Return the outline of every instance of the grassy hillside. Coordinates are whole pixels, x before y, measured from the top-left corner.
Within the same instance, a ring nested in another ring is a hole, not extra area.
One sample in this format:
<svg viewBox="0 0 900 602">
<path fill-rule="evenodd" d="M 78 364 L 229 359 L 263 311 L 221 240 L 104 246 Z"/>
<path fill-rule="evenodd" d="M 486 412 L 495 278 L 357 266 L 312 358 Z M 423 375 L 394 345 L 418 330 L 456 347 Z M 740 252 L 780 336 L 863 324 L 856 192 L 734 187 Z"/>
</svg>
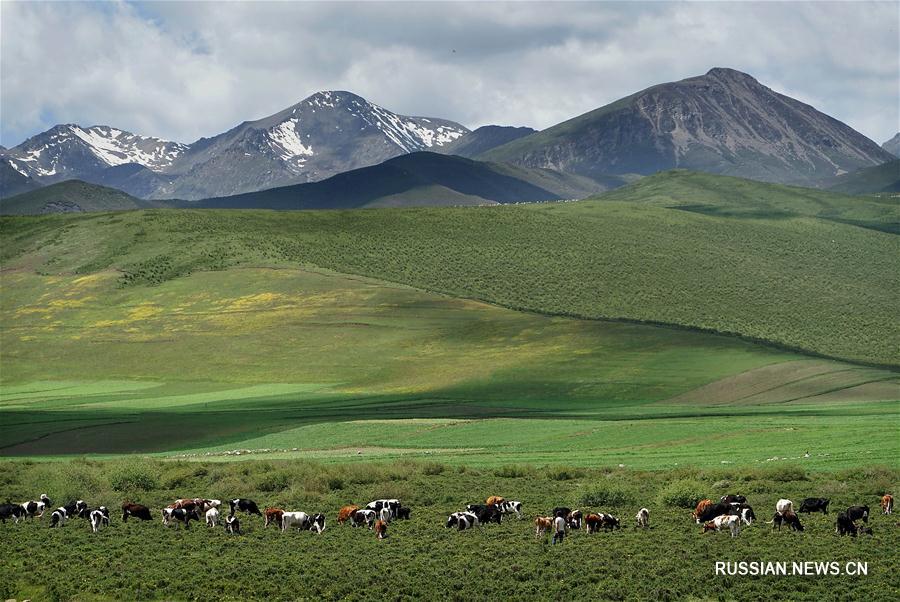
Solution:
<svg viewBox="0 0 900 602">
<path fill-rule="evenodd" d="M 115 211 L 165 206 L 162 203 L 142 200 L 131 196 L 119 190 L 77 180 L 68 180 L 3 199 L 0 203 L 0 213 L 8 215 L 19 214 L 30 214 L 76 212 Z"/>
<path fill-rule="evenodd" d="M 828 189 L 837 192 L 851 194 L 894 193 L 900 192 L 900 158 L 883 164 L 843 175 L 836 179 Z"/>
<path fill-rule="evenodd" d="M 283 187 L 243 194 L 181 203 L 188 208 L 260 208 L 286 210 L 307 209 L 340 209 L 383 206 L 414 206 L 473 205 L 541 201 L 584 197 L 608 187 L 590 179 L 545 169 L 529 169 L 475 161 L 461 157 L 427 152 L 419 152 L 400 156 L 374 166 L 348 171 L 322 181 Z"/>
<path fill-rule="evenodd" d="M 900 279 L 896 265 L 897 236 L 873 228 L 889 229 L 894 208 L 863 198 L 831 217 L 735 211 L 726 189 L 718 204 L 702 212 L 655 206 L 646 202 L 597 201 L 487 208 L 407 209 L 353 212 L 155 211 L 114 215 L 5 218 L 0 222 L 5 270 L 23 266 L 49 274 L 88 274 L 110 269 L 121 270 L 120 284 L 127 287 L 161 283 L 195 271 L 250 265 L 296 266 L 313 265 L 345 273 L 363 274 L 424 289 L 543 313 L 664 323 L 737 334 L 840 358 L 872 363 L 898 365 L 895 342 L 900 335 L 896 300 L 900 294 Z M 820 203 L 829 208 L 836 196 L 821 192 Z M 789 200 L 799 208 L 808 200 L 799 194 Z"/>
<path fill-rule="evenodd" d="M 0 544 L 7 554 L 0 566 L 0 596 L 22 600 L 189 600 L 404 599 L 527 600 L 714 599 L 867 600 L 896 598 L 900 531 L 893 516 L 871 515 L 872 537 L 838 537 L 834 532 L 834 513 L 801 515 L 804 533 L 772 532 L 766 521 L 779 498 L 830 497 L 833 510 L 864 503 L 875 509 L 879 496 L 898 487 L 898 471 L 871 467 L 827 473 L 808 473 L 795 464 L 753 470 L 724 466 L 704 471 L 679 469 L 654 473 L 608 468 L 579 469 L 563 465 L 543 469 L 521 466 L 482 470 L 435 462 L 402 462 L 340 466 L 303 462 L 253 461 L 229 464 L 157 462 L 137 459 L 114 462 L 81 461 L 55 464 L 0 462 L 4 494 L 18 501 L 46 491 L 54 501 L 82 498 L 92 505 L 106 504 L 112 511 L 112 525 L 93 535 L 84 519 L 75 519 L 59 529 L 48 529 L 48 515 L 32 523 L 0 525 Z M 122 523 L 116 510 L 125 498 L 149 505 L 155 518 L 163 506 L 186 494 L 217 498 L 248 497 L 261 504 L 326 514 L 326 529 L 321 535 L 295 531 L 282 534 L 256 517 L 241 516 L 242 536 L 195 524 L 189 529 L 162 526 L 159 519 Z M 593 534 L 573 531 L 559 547 L 536 537 L 530 519 L 559 505 L 614 514 L 622 521 L 622 530 Z M 726 533 L 702 533 L 686 506 L 700 497 L 715 498 L 728 493 L 744 493 L 760 519 L 733 539 Z M 868 576 L 714 576 L 715 561 L 810 562 L 867 562 Z M 341 505 L 397 496 L 411 509 L 411 520 L 391 522 L 386 540 L 378 541 L 370 530 L 336 525 L 336 514 Z M 525 517 L 462 532 L 445 528 L 446 515 L 495 493 L 522 502 Z M 642 505 L 650 509 L 650 529 L 633 529 L 633 516 Z"/>
</svg>

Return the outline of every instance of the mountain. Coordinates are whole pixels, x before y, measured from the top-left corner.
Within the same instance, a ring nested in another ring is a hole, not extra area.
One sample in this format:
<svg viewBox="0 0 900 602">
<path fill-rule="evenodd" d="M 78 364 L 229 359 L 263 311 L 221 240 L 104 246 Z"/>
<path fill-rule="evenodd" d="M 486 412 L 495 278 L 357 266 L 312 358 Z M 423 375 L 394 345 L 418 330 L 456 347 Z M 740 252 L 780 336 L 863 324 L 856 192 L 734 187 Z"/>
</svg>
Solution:
<svg viewBox="0 0 900 602">
<path fill-rule="evenodd" d="M 867 168 L 848 174 L 844 174 L 834 179 L 833 183 L 829 186 L 829 190 L 850 194 L 895 193 L 900 191 L 900 158 L 877 166 Z"/>
<path fill-rule="evenodd" d="M 657 85 L 570 120 L 478 155 L 479 159 L 511 162 L 520 166 L 552 168 L 584 175 L 637 173 L 646 174 L 677 167 L 775 182 L 814 185 L 829 177 L 882 163 L 892 158 L 889 153 L 855 130 L 805 104 L 767 88 L 749 75 L 731 69 L 715 68 L 704 75 L 676 82 Z"/>
<path fill-rule="evenodd" d="M 124 210 L 166 206 L 160 202 L 138 199 L 118 190 L 77 180 L 68 180 L 0 200 L 0 214 L 8 215 L 15 214 L 37 214 Z"/>
<path fill-rule="evenodd" d="M 445 154 L 452 154 L 464 157 L 471 158 L 494 148 L 536 132 L 533 128 L 489 125 L 480 127 L 443 146 L 438 152 Z"/>
<path fill-rule="evenodd" d="M 0 157 L 0 200 L 8 197 L 39 188 L 41 185 L 29 177 L 21 173 L 13 167 L 11 163 L 4 157 Z"/>
<path fill-rule="evenodd" d="M 430 152 L 416 152 L 394 158 L 377 165 L 344 172 L 322 181 L 277 188 L 250 193 L 181 203 L 185 207 L 212 208 L 322 209 L 395 206 L 481 205 L 488 204 L 542 201 L 583 197 L 601 190 L 601 185 L 587 178 L 548 170 L 523 168 L 502 164 L 494 164 Z"/>
<path fill-rule="evenodd" d="M 189 145 L 136 135 L 106 126 L 81 127 L 73 124 L 60 125 L 33 137 L 5 153 L 17 170 L 44 184 L 73 178 L 119 187 L 132 194 L 146 198 L 175 198 L 196 199 L 219 195 L 228 195 L 301 182 L 318 181 L 344 171 L 376 164 L 405 153 L 439 148 L 464 135 L 468 130 L 459 124 L 441 119 L 398 115 L 351 93 L 326 91 L 317 93 L 286 109 L 263 119 L 245 122 L 220 135 L 201 139 Z"/>
<path fill-rule="evenodd" d="M 882 148 L 897 157 L 900 157 L 900 133 L 898 133 L 888 141 L 886 141 L 882 144 Z"/>
</svg>

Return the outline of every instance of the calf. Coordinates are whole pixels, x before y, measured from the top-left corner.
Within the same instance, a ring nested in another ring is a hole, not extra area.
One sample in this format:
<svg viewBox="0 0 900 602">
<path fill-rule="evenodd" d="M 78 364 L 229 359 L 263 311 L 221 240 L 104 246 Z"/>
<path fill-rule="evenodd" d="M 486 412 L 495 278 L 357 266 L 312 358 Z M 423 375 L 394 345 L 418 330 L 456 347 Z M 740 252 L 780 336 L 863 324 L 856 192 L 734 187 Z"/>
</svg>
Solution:
<svg viewBox="0 0 900 602">
<path fill-rule="evenodd" d="M 695 509 L 695 510 L 692 514 L 692 518 L 694 518 L 698 524 L 701 522 L 700 516 L 709 508 L 713 506 L 713 502 L 709 499 L 706 499 L 699 501 Z"/>
<path fill-rule="evenodd" d="M 893 496 L 889 494 L 885 494 L 881 500 L 881 506 L 883 514 L 888 515 L 892 514 L 893 504 Z"/>
<path fill-rule="evenodd" d="M 855 538 L 857 536 L 858 528 L 853 521 L 846 513 L 842 512 L 838 514 L 836 521 L 836 533 L 841 536 L 848 535 L 848 534 Z"/>
<path fill-rule="evenodd" d="M 343 525 L 346 521 L 351 520 L 352 516 L 359 508 L 358 506 L 354 505 L 349 505 L 341 508 L 338 513 L 337 522 L 339 525 Z M 268 516 L 269 509 L 267 509 L 266 513 Z M 268 518 L 267 523 L 268 525 Z"/>
<path fill-rule="evenodd" d="M 732 537 L 736 537 L 740 532 L 741 526 L 740 528 L 741 521 L 738 516 L 730 515 L 723 516 L 718 516 L 711 521 L 706 523 L 703 528 L 704 533 L 711 530 L 719 531 L 728 528 L 730 531 Z"/>
<path fill-rule="evenodd" d="M 189 528 L 191 519 L 192 520 L 200 521 L 199 509 L 195 506 L 191 511 L 184 508 L 167 508 L 162 510 L 163 522 L 164 526 L 169 526 L 173 521 L 177 523 L 182 523 L 186 529 Z"/>
<path fill-rule="evenodd" d="M 264 514 L 265 519 L 264 528 L 271 524 L 275 524 L 280 526 L 282 522 L 282 517 L 285 511 L 281 508 L 269 507 L 265 509 Z"/>
<path fill-rule="evenodd" d="M 746 497 L 742 495 L 725 495 L 720 498 L 720 502 L 723 503 L 731 504 L 735 503 L 744 504 L 746 503 Z"/>
<path fill-rule="evenodd" d="M 805 498 L 802 502 L 800 508 L 798 509 L 798 513 L 807 512 L 805 513 L 821 512 L 827 515 L 827 508 L 830 500 L 827 498 Z"/>
<path fill-rule="evenodd" d="M 97 533 L 100 529 L 102 525 L 108 527 L 110 523 L 109 516 L 109 511 L 105 506 L 101 506 L 98 508 L 90 512 L 90 521 L 92 532 Z"/>
<path fill-rule="evenodd" d="M 263 516 L 257 505 L 253 500 L 241 498 L 237 498 L 228 501 L 231 509 L 230 515 L 234 516 L 237 510 L 247 513 L 249 515 Z"/>
<path fill-rule="evenodd" d="M 649 528 L 649 522 L 650 514 L 648 508 L 641 508 L 635 517 L 636 521 L 636 528 Z"/>
<path fill-rule="evenodd" d="M 213 527 L 217 526 L 220 516 L 220 514 L 217 508 L 213 507 L 208 509 L 205 514 L 206 523 L 208 527 Z"/>
<path fill-rule="evenodd" d="M 0 505 L 0 519 L 4 524 L 8 518 L 12 518 L 16 523 L 25 518 L 25 511 L 21 504 L 14 504 L 7 502 L 7 503 Z"/>
<path fill-rule="evenodd" d="M 547 532 L 552 527 L 553 517 L 539 517 L 534 518 L 535 532 L 535 537 L 545 536 Z"/>
<path fill-rule="evenodd" d="M 855 521 L 861 519 L 864 523 L 868 523 L 869 511 L 869 506 L 854 506 L 850 507 L 845 511 L 850 520 Z"/>
<path fill-rule="evenodd" d="M 697 523 L 705 523 L 710 521 L 717 517 L 730 514 L 732 510 L 732 504 L 720 503 L 708 506 L 696 516 Z"/>
<path fill-rule="evenodd" d="M 377 539 L 383 539 L 387 537 L 387 523 L 381 520 L 380 520 L 375 523 L 374 529 L 376 534 Z"/>
<path fill-rule="evenodd" d="M 132 516 L 146 521 L 148 520 L 152 520 L 150 509 L 145 506 L 128 502 L 124 502 L 122 505 L 122 513 L 123 511 L 122 521 L 127 523 L 127 519 Z"/>
<path fill-rule="evenodd" d="M 374 510 L 368 509 L 361 509 L 354 512 L 351 516 L 351 526 L 355 527 L 360 526 L 366 526 L 371 530 L 375 521 L 376 513 Z"/>
<path fill-rule="evenodd" d="M 510 514 L 515 513 L 518 519 L 522 519 L 521 507 L 522 509 L 522 503 L 518 501 L 509 501 L 506 500 L 493 504 L 502 514 Z"/>
<path fill-rule="evenodd" d="M 793 530 L 802 532 L 804 529 L 796 513 L 789 511 L 784 513 L 776 512 L 773 517 L 773 521 L 769 521 L 773 524 L 773 530 L 777 529 L 780 531 L 783 524 L 786 524 Z"/>
<path fill-rule="evenodd" d="M 225 529 L 227 533 L 239 535 L 241 534 L 240 523 L 238 517 L 231 515 L 226 517 L 225 522 Z"/>
<path fill-rule="evenodd" d="M 490 522 L 501 523 L 501 514 L 495 505 L 470 504 L 466 507 L 466 511 L 477 516 L 480 523 L 485 524 Z"/>
</svg>

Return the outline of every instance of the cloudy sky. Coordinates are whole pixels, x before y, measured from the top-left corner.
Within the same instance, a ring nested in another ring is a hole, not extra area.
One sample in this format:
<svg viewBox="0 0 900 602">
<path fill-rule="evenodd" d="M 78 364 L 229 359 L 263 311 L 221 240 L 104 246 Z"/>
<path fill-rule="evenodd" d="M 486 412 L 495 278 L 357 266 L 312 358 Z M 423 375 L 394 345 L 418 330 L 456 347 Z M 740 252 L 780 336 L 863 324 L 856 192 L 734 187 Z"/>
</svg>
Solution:
<svg viewBox="0 0 900 602">
<path fill-rule="evenodd" d="M 640 3 L 441 3 L 157 2 L 144 3 L 0 2 L 0 144 L 10 147 L 56 123 L 109 124 L 138 133 L 186 142 L 219 133 L 243 121 L 267 116 L 323 89 L 347 89 L 399 113 L 450 118 L 470 127 L 492 123 L 544 128 L 649 86 L 704 73 L 716 65 L 747 71 L 769 87 L 809 103 L 881 143 L 900 129 L 900 3 L 771 3 Z"/>
</svg>

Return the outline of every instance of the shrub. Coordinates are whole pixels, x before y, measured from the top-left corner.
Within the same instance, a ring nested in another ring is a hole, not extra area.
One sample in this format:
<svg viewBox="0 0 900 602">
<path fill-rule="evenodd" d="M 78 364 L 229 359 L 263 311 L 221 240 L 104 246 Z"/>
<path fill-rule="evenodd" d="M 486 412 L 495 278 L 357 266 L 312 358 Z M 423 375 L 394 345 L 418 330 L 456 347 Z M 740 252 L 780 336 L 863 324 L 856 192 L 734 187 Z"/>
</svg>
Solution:
<svg viewBox="0 0 900 602">
<path fill-rule="evenodd" d="M 662 489 L 658 495 L 658 500 L 661 505 L 674 506 L 682 508 L 694 508 L 699 501 L 706 498 L 705 487 L 701 482 L 693 480 L 678 480 L 671 482 Z"/>
<path fill-rule="evenodd" d="M 113 490 L 121 492 L 134 491 L 150 491 L 159 487 L 159 476 L 155 469 L 148 466 L 144 463 L 139 464 L 138 463 L 125 465 L 112 472 L 109 477 L 110 484 Z"/>
<path fill-rule="evenodd" d="M 290 479 L 287 473 L 283 472 L 267 472 L 257 481 L 256 488 L 261 491 L 266 492 L 276 492 L 286 490 L 290 485 Z"/>
<path fill-rule="evenodd" d="M 583 491 L 579 500 L 582 505 L 587 506 L 622 506 L 633 503 L 634 499 L 632 492 L 613 483 L 604 483 L 599 485 L 595 485 L 590 488 Z"/>
<path fill-rule="evenodd" d="M 423 475 L 434 476 L 439 475 L 443 473 L 446 468 L 443 464 L 435 462 L 428 462 L 423 465 L 422 469 Z"/>
</svg>

